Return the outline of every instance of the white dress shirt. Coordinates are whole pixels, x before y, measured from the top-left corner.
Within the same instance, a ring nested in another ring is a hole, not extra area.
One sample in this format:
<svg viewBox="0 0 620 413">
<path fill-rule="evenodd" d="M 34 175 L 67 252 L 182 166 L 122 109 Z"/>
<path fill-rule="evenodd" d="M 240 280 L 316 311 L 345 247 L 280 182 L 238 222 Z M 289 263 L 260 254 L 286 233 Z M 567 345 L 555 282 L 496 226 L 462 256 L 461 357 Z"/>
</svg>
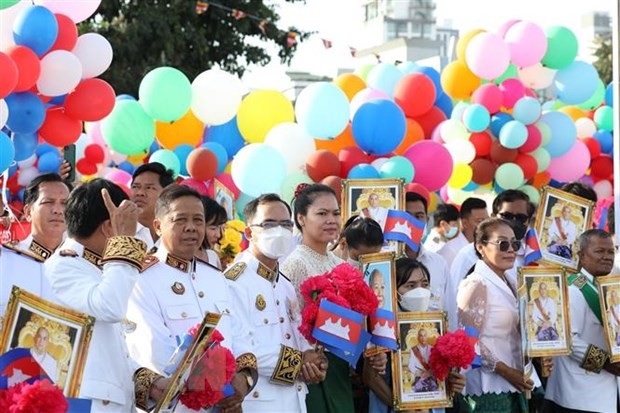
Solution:
<svg viewBox="0 0 620 413">
<path fill-rule="evenodd" d="M 142 225 L 142 224 L 138 223 L 135 237 L 145 242 L 147 246 L 147 252 L 151 250 L 156 244 L 156 242 L 154 241 L 149 228 Z"/>
<path fill-rule="evenodd" d="M 450 274 L 449 268 L 445 260 L 438 254 L 427 250 L 421 245 L 417 260 L 426 266 L 430 274 L 430 287 L 432 295 L 431 300 L 431 307 L 435 307 L 434 310 L 444 311 L 447 305 L 446 298 L 446 289 Z"/>
</svg>

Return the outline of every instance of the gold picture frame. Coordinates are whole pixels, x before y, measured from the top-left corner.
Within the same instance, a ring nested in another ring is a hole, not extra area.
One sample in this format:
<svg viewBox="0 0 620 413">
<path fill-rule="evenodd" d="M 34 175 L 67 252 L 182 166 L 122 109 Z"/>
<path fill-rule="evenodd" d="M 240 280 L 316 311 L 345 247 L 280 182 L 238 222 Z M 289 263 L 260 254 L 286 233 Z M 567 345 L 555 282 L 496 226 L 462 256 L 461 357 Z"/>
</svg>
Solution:
<svg viewBox="0 0 620 413">
<path fill-rule="evenodd" d="M 0 335 L 0 353 L 4 353 L 14 348 L 30 348 L 34 358 L 41 364 L 43 370 L 58 387 L 62 389 L 65 396 L 73 398 L 78 397 L 84 369 L 87 358 L 90 341 L 93 333 L 95 318 L 51 302 L 17 287 L 13 286 L 8 303 Z M 44 348 L 37 349 L 35 337 L 44 337 L 39 341 Z"/>
<path fill-rule="evenodd" d="M 213 182 L 214 188 L 214 198 L 216 202 L 226 210 L 227 218 L 228 221 L 234 220 L 236 215 L 235 206 L 235 200 L 234 195 L 231 190 L 218 180 L 214 178 Z"/>
<path fill-rule="evenodd" d="M 565 356 L 570 354 L 572 339 L 570 319 L 570 308 L 566 268 L 554 266 L 539 267 L 519 267 L 518 272 L 518 291 L 520 311 L 520 318 L 523 349 L 529 358 L 538 357 Z"/>
<path fill-rule="evenodd" d="M 404 181 L 401 179 L 344 179 L 342 183 L 341 209 L 342 225 L 344 225 L 351 216 L 356 215 L 373 218 L 378 222 L 382 229 L 384 229 L 388 209 L 405 210 L 405 196 Z M 404 251 L 404 244 L 394 241 L 386 242 L 382 252 L 395 252 L 397 256 L 403 255 Z M 371 196 L 376 199 L 376 209 L 369 209 Z"/>
<path fill-rule="evenodd" d="M 195 338 L 183 356 L 176 370 L 170 377 L 170 383 L 154 410 L 154 413 L 164 413 L 173 412 L 178 403 L 179 397 L 185 385 L 185 382 L 190 374 L 193 363 L 203 354 L 206 349 L 207 344 L 221 317 L 221 314 L 213 313 L 206 313 L 202 321 Z"/>
<path fill-rule="evenodd" d="M 542 256 L 541 262 L 552 265 L 563 266 L 572 270 L 577 271 L 579 267 L 578 248 L 578 241 L 579 235 L 591 228 L 594 205 L 592 201 L 583 198 L 552 187 L 546 186 L 542 190 L 535 223 L 535 228 L 537 232 Z"/>
<path fill-rule="evenodd" d="M 607 344 L 611 362 L 615 363 L 620 361 L 620 274 L 614 274 L 603 277 L 597 277 L 596 282 L 598 285 L 600 305 L 603 324 L 605 335 L 605 340 Z"/>
<path fill-rule="evenodd" d="M 437 338 L 447 332 L 447 317 L 445 312 L 402 312 L 397 314 L 397 332 L 399 340 L 399 347 L 392 359 L 392 376 L 394 393 L 394 404 L 397 410 L 411 410 L 435 408 L 451 407 L 452 402 L 446 390 L 446 383 L 439 381 L 429 373 L 428 355 Z M 418 346 L 423 339 L 426 345 Z"/>
</svg>

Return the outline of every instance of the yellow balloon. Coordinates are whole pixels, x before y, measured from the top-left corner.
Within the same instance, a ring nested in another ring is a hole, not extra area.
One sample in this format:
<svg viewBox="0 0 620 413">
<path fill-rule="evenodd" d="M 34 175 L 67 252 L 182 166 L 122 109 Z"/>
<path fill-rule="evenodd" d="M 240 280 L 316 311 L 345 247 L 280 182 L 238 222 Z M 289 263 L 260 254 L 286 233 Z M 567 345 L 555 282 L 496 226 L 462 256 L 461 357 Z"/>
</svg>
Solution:
<svg viewBox="0 0 620 413">
<path fill-rule="evenodd" d="M 557 111 L 562 112 L 566 114 L 571 117 L 573 121 L 576 121 L 581 118 L 586 117 L 587 117 L 586 113 L 581 109 L 575 106 L 564 106 L 558 109 L 557 110 Z"/>
<path fill-rule="evenodd" d="M 132 165 L 137 166 L 142 164 L 147 156 L 148 156 L 148 153 L 140 153 L 138 154 L 130 155 L 127 157 L 127 161 L 131 163 Z"/>
<path fill-rule="evenodd" d="M 439 196 L 435 192 L 431 192 L 429 195 L 430 200 L 428 207 L 428 213 L 430 214 L 434 213 L 436 209 L 440 202 Z"/>
<path fill-rule="evenodd" d="M 232 166 L 232 162 L 228 162 L 228 163 L 225 168 L 224 171 L 224 173 L 226 173 L 230 174 L 231 172 Z"/>
<path fill-rule="evenodd" d="M 469 164 L 462 163 L 455 163 L 452 174 L 448 182 L 448 186 L 455 189 L 460 189 L 466 186 L 471 180 L 473 175 L 473 171 Z"/>
<path fill-rule="evenodd" d="M 294 109 L 292 103 L 280 92 L 273 90 L 256 90 L 247 95 L 243 100 L 238 110 L 237 117 L 237 123 L 241 134 L 248 143 L 263 143 L 267 134 L 274 126 L 282 123 L 294 121 Z"/>
<path fill-rule="evenodd" d="M 457 60 L 448 64 L 441 73 L 440 81 L 445 92 L 453 99 L 465 100 L 469 100 L 474 91 L 481 85 L 481 79 L 472 72 L 463 61 Z"/>
<path fill-rule="evenodd" d="M 173 122 L 162 122 L 156 121 L 156 137 L 159 144 L 164 148 L 169 150 L 173 150 L 179 145 L 184 144 L 188 144 L 192 146 L 196 146 L 203 140 L 204 124 L 189 110 L 184 116 Z"/>
<path fill-rule="evenodd" d="M 465 62 L 465 54 L 467 47 L 468 43 L 470 42 L 472 38 L 481 33 L 486 32 L 486 30 L 480 29 L 474 29 L 469 31 L 464 35 L 457 40 L 456 51 L 457 59 Z"/>
<path fill-rule="evenodd" d="M 366 88 L 366 84 L 362 78 L 354 74 L 350 73 L 343 73 L 336 78 L 333 82 L 345 93 L 350 102 L 356 94 L 365 88 Z"/>
</svg>

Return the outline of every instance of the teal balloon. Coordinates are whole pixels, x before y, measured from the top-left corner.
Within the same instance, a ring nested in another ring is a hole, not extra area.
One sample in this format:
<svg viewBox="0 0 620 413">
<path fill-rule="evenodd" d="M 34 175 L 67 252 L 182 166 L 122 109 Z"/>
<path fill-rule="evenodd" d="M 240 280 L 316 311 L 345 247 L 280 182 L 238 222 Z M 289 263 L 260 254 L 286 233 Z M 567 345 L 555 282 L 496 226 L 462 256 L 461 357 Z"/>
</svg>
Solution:
<svg viewBox="0 0 620 413">
<path fill-rule="evenodd" d="M 509 149 L 515 149 L 521 147 L 525 143 L 527 139 L 528 133 L 526 126 L 521 122 L 516 120 L 511 120 L 504 125 L 501 129 L 499 135 L 499 140 L 502 146 Z"/>
<path fill-rule="evenodd" d="M 605 130 L 610 132 L 613 131 L 613 109 L 608 106 L 604 106 L 597 109 L 594 114 L 594 121 L 599 129 Z"/>
<path fill-rule="evenodd" d="M 556 72 L 552 86 L 553 91 L 558 99 L 567 104 L 574 105 L 582 103 L 589 99 L 596 91 L 600 79 L 598 73 L 592 64 L 581 61 L 575 61 L 568 66 Z"/>
<path fill-rule="evenodd" d="M 287 176 L 282 183 L 281 188 L 281 197 L 285 202 L 289 202 L 293 199 L 295 191 L 298 185 L 302 183 L 312 184 L 314 182 L 307 174 L 302 172 L 298 172 Z"/>
<path fill-rule="evenodd" d="M 552 158 L 558 157 L 566 153 L 570 150 L 577 138 L 577 132 L 576 127 L 572 119 L 568 115 L 562 112 L 552 111 L 544 114 L 541 118 L 541 122 L 547 125 L 550 130 L 550 139 L 544 146 L 544 147 Z M 543 142 L 545 142 L 545 132 L 541 129 L 543 133 Z"/>
<path fill-rule="evenodd" d="M 302 126 L 309 135 L 315 138 L 324 139 L 332 139 L 341 134 L 345 129 L 349 122 L 349 100 L 343 91 L 333 83 L 329 82 L 317 82 L 308 86 L 302 90 L 297 99 L 295 105 L 295 114 L 298 124 Z"/>
<path fill-rule="evenodd" d="M 483 106 L 479 104 L 475 103 L 471 104 L 464 110 L 462 118 L 464 124 L 470 132 L 481 132 L 485 130 L 489 127 L 491 118 L 489 113 L 487 109 Z"/>
<path fill-rule="evenodd" d="M 186 166 L 186 160 L 189 155 L 195 148 L 194 146 L 187 144 L 181 144 L 174 148 L 173 152 L 177 157 L 179 161 L 180 165 L 180 170 L 179 174 L 185 176 L 189 176 Z"/>
<path fill-rule="evenodd" d="M 283 156 L 274 148 L 268 145 L 256 143 L 245 146 L 238 152 L 232 162 L 231 173 L 234 182 L 239 189 L 249 195 L 256 197 L 266 193 L 279 193 L 286 174 L 286 162 Z"/>
<path fill-rule="evenodd" d="M 592 96 L 587 100 L 577 105 L 580 108 L 588 111 L 593 110 L 597 108 L 602 104 L 605 99 L 606 93 L 606 89 L 603 82 L 599 78 L 598 83 L 596 90 Z"/>
<path fill-rule="evenodd" d="M 18 3 L 21 0 L 0 0 L 0 10 L 8 8 Z"/>
<path fill-rule="evenodd" d="M 142 107 L 137 101 L 126 100 L 116 102 L 112 112 L 105 118 L 101 122 L 101 128 L 102 136 L 112 150 L 118 153 L 129 155 L 143 153 L 147 153 L 155 137 L 155 123 L 151 117 L 147 115 Z"/>
<path fill-rule="evenodd" d="M 11 140 L 4 132 L 0 131 L 0 175 L 9 168 L 14 161 L 15 151 L 13 144 Z"/>
<path fill-rule="evenodd" d="M 504 163 L 497 168 L 495 175 L 496 184 L 505 189 L 517 189 L 523 184 L 524 180 L 524 174 L 520 167 L 514 163 Z"/>
<path fill-rule="evenodd" d="M 245 218 L 243 212 L 245 208 L 246 205 L 251 201 L 256 198 L 256 196 L 252 196 L 241 192 L 235 202 L 235 209 L 237 213 L 237 214 L 241 220 L 245 220 Z"/>
<path fill-rule="evenodd" d="M 181 118 L 190 108 L 192 96 L 191 84 L 188 78 L 179 70 L 171 67 L 159 67 L 147 73 L 142 80 L 139 87 L 139 100 L 146 113 L 154 119 L 163 122 L 172 122 Z"/>
<path fill-rule="evenodd" d="M 393 156 L 381 165 L 379 169 L 379 174 L 381 178 L 398 178 L 403 179 L 406 184 L 412 182 L 415 174 L 415 169 L 412 163 L 406 158 L 402 156 Z"/>
<path fill-rule="evenodd" d="M 379 172 L 370 164 L 360 164 L 353 167 L 349 172 L 347 178 L 350 179 L 376 179 L 380 178 Z"/>
<path fill-rule="evenodd" d="M 176 154 L 170 150 L 164 149 L 159 149 L 152 154 L 149 159 L 149 162 L 157 162 L 161 164 L 173 172 L 174 179 L 179 175 L 181 168 L 180 161 Z"/>
<path fill-rule="evenodd" d="M 515 103 L 513 110 L 513 115 L 514 119 L 519 121 L 526 125 L 529 125 L 535 122 L 540 118 L 542 107 L 540 103 L 537 99 L 528 96 L 524 96 Z"/>
<path fill-rule="evenodd" d="M 388 96 L 393 97 L 395 88 L 398 82 L 404 75 L 402 71 L 391 63 L 379 63 L 370 70 L 366 79 L 367 86 L 371 88 L 380 90 L 386 93 Z"/>
<path fill-rule="evenodd" d="M 568 28 L 561 26 L 552 26 L 545 30 L 547 38 L 547 50 L 541 61 L 543 65 L 551 69 L 561 69 L 566 67 L 572 63 L 577 55 L 578 51 L 578 40 L 574 33 Z"/>
</svg>

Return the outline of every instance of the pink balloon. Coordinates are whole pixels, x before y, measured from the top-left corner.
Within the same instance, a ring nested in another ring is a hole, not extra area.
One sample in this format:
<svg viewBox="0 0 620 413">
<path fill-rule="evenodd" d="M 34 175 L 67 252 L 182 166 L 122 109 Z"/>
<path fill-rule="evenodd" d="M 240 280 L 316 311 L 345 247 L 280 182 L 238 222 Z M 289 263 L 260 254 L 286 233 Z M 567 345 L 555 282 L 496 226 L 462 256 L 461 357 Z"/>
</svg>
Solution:
<svg viewBox="0 0 620 413">
<path fill-rule="evenodd" d="M 450 200 L 450 198 L 448 192 L 448 185 L 444 186 L 440 189 L 440 196 L 444 203 L 448 203 Z"/>
<path fill-rule="evenodd" d="M 590 154 L 586 145 L 582 141 L 577 140 L 569 151 L 563 155 L 555 158 L 551 158 L 551 161 L 547 171 L 553 179 L 562 182 L 568 182 L 577 180 L 583 176 L 590 165 Z"/>
<path fill-rule="evenodd" d="M 384 99 L 391 100 L 390 96 L 384 92 L 378 89 L 366 88 L 357 93 L 353 98 L 350 103 L 350 119 L 352 120 L 355 113 L 361 105 L 371 100 L 376 99 Z"/>
<path fill-rule="evenodd" d="M 199 181 L 195 179 L 191 178 L 187 178 L 182 181 L 181 184 L 189 187 L 195 190 L 201 195 L 205 196 L 208 195 L 208 190 L 207 186 L 204 181 Z"/>
<path fill-rule="evenodd" d="M 525 95 L 526 91 L 522 83 L 517 79 L 511 78 L 505 80 L 501 83 L 499 87 L 503 94 L 503 106 L 509 109 L 513 108 L 515 103 L 521 98 Z"/>
<path fill-rule="evenodd" d="M 500 90 L 498 86 L 492 83 L 488 83 L 480 86 L 476 90 L 472 95 L 471 100 L 472 103 L 477 103 L 483 106 L 488 110 L 490 114 L 494 114 L 498 112 L 501 108 L 504 99 L 502 91 Z"/>
<path fill-rule="evenodd" d="M 107 144 L 104 140 L 101 131 L 101 126 L 99 121 L 95 122 L 90 122 L 86 128 L 86 132 L 87 136 L 91 139 L 92 143 L 95 143 L 105 148 Z"/>
<path fill-rule="evenodd" d="M 519 152 L 523 153 L 527 153 L 531 152 L 535 150 L 539 147 L 542 142 L 542 135 L 540 131 L 537 126 L 533 125 L 526 125 L 526 127 L 528 134 L 525 144 L 518 148 Z"/>
<path fill-rule="evenodd" d="M 525 21 L 520 21 L 511 26 L 506 32 L 504 39 L 509 48 L 512 62 L 518 67 L 527 67 L 539 62 L 544 56 L 547 49 L 547 38 L 544 30 L 534 23 Z"/>
<path fill-rule="evenodd" d="M 240 191 L 234 182 L 231 175 L 227 173 L 223 173 L 215 177 L 215 179 L 216 179 L 224 185 L 230 190 L 232 191 L 234 196 L 235 200 L 239 197 L 240 193 Z"/>
<path fill-rule="evenodd" d="M 102 0 L 75 0 L 71 1 L 61 0 L 36 0 L 35 3 L 46 7 L 55 14 L 63 14 L 69 17 L 76 24 L 85 20 L 91 16 L 98 8 Z"/>
<path fill-rule="evenodd" d="M 508 47 L 501 37 L 493 33 L 485 32 L 477 35 L 472 38 L 467 46 L 465 58 L 468 67 L 475 75 L 483 79 L 490 80 L 495 79 L 502 75 L 506 70 L 510 62 L 510 53 Z"/>
<path fill-rule="evenodd" d="M 516 19 L 512 19 L 507 21 L 500 26 L 497 31 L 497 34 L 503 38 L 508 30 L 515 24 L 521 21 L 522 20 Z"/>
<path fill-rule="evenodd" d="M 442 145 L 436 142 L 428 140 L 424 140 L 414 143 L 403 155 L 411 161 L 415 169 L 415 174 L 413 182 L 421 184 L 431 192 L 439 189 L 447 183 L 452 173 L 453 167 L 453 160 L 448 150 Z"/>
<path fill-rule="evenodd" d="M 132 179 L 132 175 L 125 171 L 124 170 L 116 168 L 106 174 L 105 178 L 115 183 L 120 185 L 129 186 Z"/>
</svg>

